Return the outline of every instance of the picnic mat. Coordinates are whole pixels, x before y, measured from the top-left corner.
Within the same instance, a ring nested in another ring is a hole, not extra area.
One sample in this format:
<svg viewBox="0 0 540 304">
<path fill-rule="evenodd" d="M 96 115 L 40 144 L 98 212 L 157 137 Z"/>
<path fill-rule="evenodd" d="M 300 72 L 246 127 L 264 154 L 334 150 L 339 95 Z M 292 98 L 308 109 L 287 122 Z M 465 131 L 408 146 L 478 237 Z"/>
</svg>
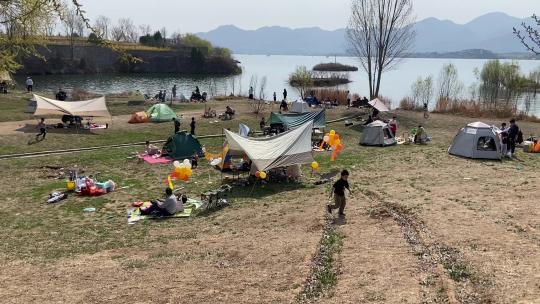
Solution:
<svg viewBox="0 0 540 304">
<path fill-rule="evenodd" d="M 171 216 L 144 215 L 141 215 L 140 207 L 135 208 L 129 211 L 128 220 L 128 224 L 133 224 L 137 222 L 142 220 L 153 219 L 178 218 L 186 218 L 191 217 L 194 213 L 194 211 L 198 209 L 202 206 L 202 202 L 193 199 L 189 199 L 184 207 L 184 212 L 178 212 Z M 152 203 L 148 202 L 144 202 L 141 207 L 148 207 Z"/>
<path fill-rule="evenodd" d="M 156 157 L 149 155 L 139 155 L 139 158 L 145 161 L 145 162 L 153 165 L 154 164 L 168 164 L 174 161 L 173 160 L 173 159 L 169 157 L 165 156 Z"/>
</svg>

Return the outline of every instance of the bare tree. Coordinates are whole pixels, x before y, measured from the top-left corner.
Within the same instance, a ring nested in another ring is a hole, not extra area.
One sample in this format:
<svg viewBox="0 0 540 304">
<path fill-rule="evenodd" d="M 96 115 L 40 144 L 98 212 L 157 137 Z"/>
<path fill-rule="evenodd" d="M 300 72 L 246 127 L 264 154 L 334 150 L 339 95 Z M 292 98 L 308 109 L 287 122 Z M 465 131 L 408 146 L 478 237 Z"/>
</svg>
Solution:
<svg viewBox="0 0 540 304">
<path fill-rule="evenodd" d="M 167 32 L 168 34 L 166 27 L 162 27 L 160 31 L 161 35 L 162 35 L 163 41 L 162 47 L 165 47 L 166 46 L 167 36 Z"/>
<path fill-rule="evenodd" d="M 111 29 L 110 35 L 111 33 L 111 38 L 115 41 L 119 42 L 120 41 L 125 41 L 125 34 L 123 31 L 122 27 L 119 25 L 114 25 Z"/>
<path fill-rule="evenodd" d="M 64 27 L 65 33 L 69 40 L 71 55 L 71 60 L 74 60 L 74 46 L 76 37 L 80 37 L 82 33 L 83 35 L 85 24 L 81 17 L 78 15 L 75 7 L 69 5 L 65 5 L 63 9 L 63 14 L 62 23 Z"/>
<path fill-rule="evenodd" d="M 378 97 L 383 72 L 392 69 L 409 50 L 414 41 L 415 35 L 413 27 L 415 20 L 412 0 L 352 0 L 352 11 L 347 32 L 347 36 L 351 47 L 350 53 L 358 58 L 363 68 L 368 75 L 371 99 Z"/>
<path fill-rule="evenodd" d="M 438 80 L 438 99 L 456 99 L 460 96 L 463 89 L 463 84 L 459 81 L 458 72 L 455 66 L 451 63 L 444 65 L 440 73 Z"/>
<path fill-rule="evenodd" d="M 434 88 L 433 87 L 433 78 L 434 77 L 430 76 L 425 78 L 419 77 L 413 84 L 411 88 L 411 98 L 414 103 L 414 110 L 422 109 L 424 104 L 429 105 L 429 104 L 433 97 Z"/>
<path fill-rule="evenodd" d="M 137 29 L 132 20 L 128 18 L 122 18 L 118 20 L 118 24 L 112 27 L 111 34 L 112 38 L 116 41 L 130 42 L 134 43 L 137 42 L 139 37 Z"/>
<path fill-rule="evenodd" d="M 252 75 L 250 81 L 250 89 L 254 89 L 253 90 L 252 93 L 255 94 L 256 90 L 257 92 L 258 80 L 258 76 L 256 75 Z M 251 94 L 251 90 L 250 91 Z"/>
<path fill-rule="evenodd" d="M 261 80 L 261 82 L 259 88 L 259 99 L 264 101 L 265 99 L 265 91 L 267 83 L 267 78 L 265 75 Z"/>
<path fill-rule="evenodd" d="M 150 25 L 146 24 L 141 24 L 143 25 L 139 25 L 139 32 L 141 36 L 151 35 L 152 33 L 152 29 Z"/>
<path fill-rule="evenodd" d="M 234 96 L 235 96 L 236 79 L 236 78 L 237 77 L 233 76 L 229 78 L 230 85 L 232 92 L 231 90 L 231 95 Z"/>
<path fill-rule="evenodd" d="M 515 35 L 520 39 L 522 43 L 526 48 L 528 50 L 532 52 L 537 55 L 540 55 L 540 17 L 533 15 L 532 18 L 537 27 L 530 25 L 525 22 L 522 23 L 522 28 L 523 29 L 519 30 L 515 28 L 513 30 Z"/>
<path fill-rule="evenodd" d="M 110 33 L 110 27 L 111 21 L 108 17 L 101 15 L 96 18 L 94 25 L 95 34 L 99 37 L 105 39 L 109 39 Z"/>
<path fill-rule="evenodd" d="M 122 18 L 118 20 L 119 25 L 122 30 L 124 34 L 124 41 L 134 43 L 138 41 L 138 35 L 137 28 L 134 24 L 132 20 L 129 18 Z"/>
</svg>

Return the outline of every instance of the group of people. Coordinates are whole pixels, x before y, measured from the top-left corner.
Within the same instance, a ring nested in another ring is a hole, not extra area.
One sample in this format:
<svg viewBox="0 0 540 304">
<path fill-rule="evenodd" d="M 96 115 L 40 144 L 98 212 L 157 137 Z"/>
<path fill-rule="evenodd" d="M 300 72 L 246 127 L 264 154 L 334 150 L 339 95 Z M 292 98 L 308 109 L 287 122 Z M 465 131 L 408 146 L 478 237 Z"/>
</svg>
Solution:
<svg viewBox="0 0 540 304">
<path fill-rule="evenodd" d="M 502 123 L 500 136 L 501 142 L 501 149 L 503 156 L 511 157 L 514 155 L 516 147 L 516 143 L 519 143 L 523 141 L 523 137 L 519 128 L 515 121 L 516 120 L 511 118 L 509 127 L 506 123 Z"/>
<path fill-rule="evenodd" d="M 175 118 L 173 118 L 172 121 L 174 125 L 174 134 L 180 132 L 181 123 L 179 119 Z M 193 117 L 191 118 L 190 127 L 190 133 L 191 135 L 195 135 L 196 127 L 196 122 L 195 117 Z"/>
<path fill-rule="evenodd" d="M 190 101 L 199 101 L 206 102 L 207 100 L 207 93 L 205 92 L 202 93 L 202 95 L 198 86 L 196 86 L 195 91 L 192 92 L 190 99 Z"/>
</svg>

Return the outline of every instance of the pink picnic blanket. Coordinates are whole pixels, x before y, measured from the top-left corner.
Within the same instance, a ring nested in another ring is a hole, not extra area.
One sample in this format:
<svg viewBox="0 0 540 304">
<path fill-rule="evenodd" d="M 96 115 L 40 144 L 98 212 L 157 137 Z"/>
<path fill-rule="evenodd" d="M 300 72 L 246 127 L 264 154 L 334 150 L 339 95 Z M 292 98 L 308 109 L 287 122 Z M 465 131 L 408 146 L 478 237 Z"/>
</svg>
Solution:
<svg viewBox="0 0 540 304">
<path fill-rule="evenodd" d="M 153 164 L 168 164 L 172 162 L 173 160 L 172 158 L 165 156 L 155 157 L 148 155 L 139 155 L 139 158 L 143 159 L 146 163 Z"/>
</svg>

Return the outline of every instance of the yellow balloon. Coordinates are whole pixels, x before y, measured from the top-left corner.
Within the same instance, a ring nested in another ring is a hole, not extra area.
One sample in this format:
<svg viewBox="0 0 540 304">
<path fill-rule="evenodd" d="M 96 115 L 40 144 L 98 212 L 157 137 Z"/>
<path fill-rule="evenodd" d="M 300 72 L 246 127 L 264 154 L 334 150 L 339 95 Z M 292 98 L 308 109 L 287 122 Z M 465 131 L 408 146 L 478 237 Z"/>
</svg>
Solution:
<svg viewBox="0 0 540 304">
<path fill-rule="evenodd" d="M 335 135 L 336 134 L 335 130 L 331 130 L 329 134 L 331 135 Z"/>
<path fill-rule="evenodd" d="M 319 164 L 318 163 L 314 161 L 314 162 L 311 163 L 311 166 L 313 170 L 317 170 L 319 168 Z"/>
<path fill-rule="evenodd" d="M 262 179 L 266 179 L 267 175 L 264 171 L 261 171 L 260 174 L 260 178 Z"/>
</svg>

